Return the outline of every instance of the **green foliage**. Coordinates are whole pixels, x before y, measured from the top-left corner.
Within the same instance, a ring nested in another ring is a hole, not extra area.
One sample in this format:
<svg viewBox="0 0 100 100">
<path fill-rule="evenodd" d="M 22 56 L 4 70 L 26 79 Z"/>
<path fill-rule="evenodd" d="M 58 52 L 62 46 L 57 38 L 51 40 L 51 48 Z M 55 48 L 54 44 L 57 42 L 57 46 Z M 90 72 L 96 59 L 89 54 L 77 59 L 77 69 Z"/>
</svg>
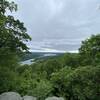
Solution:
<svg viewBox="0 0 100 100">
<path fill-rule="evenodd" d="M 17 19 L 18 20 L 14 19 L 14 17 L 10 15 L 7 15 L 5 14 L 7 10 L 10 10 L 12 13 L 15 9 L 16 12 L 17 8 L 17 5 L 13 2 L 9 3 L 9 2 L 5 0 L 1 0 L 0 3 L 0 8 L 1 6 L 0 11 L 0 56 L 1 54 L 5 54 L 5 55 L 9 53 L 11 54 L 12 52 L 16 52 L 16 53 L 24 51 L 22 50 L 27 50 L 28 48 L 24 42 L 29 40 L 31 39 L 29 35 L 28 36 L 27 31 L 25 27 L 24 28 L 24 24 Z"/>
<path fill-rule="evenodd" d="M 41 100 L 44 100 L 45 96 L 46 97 L 51 93 L 52 89 L 52 84 L 47 80 L 40 80 L 30 79 L 32 80 L 28 79 L 30 80 L 23 78 L 24 79 L 20 80 L 19 86 L 16 88 L 17 92 L 18 92 L 22 95 L 27 95 L 25 94 L 29 95 L 34 96 Z"/>
<path fill-rule="evenodd" d="M 61 64 L 62 67 L 65 67 L 66 65 L 74 68 L 79 66 L 79 54 L 71 53 L 73 54 L 69 53 L 66 53 L 58 59 Z"/>
<path fill-rule="evenodd" d="M 0 14 L 4 14 L 7 10 L 10 10 L 12 12 L 14 9 L 16 12 L 17 8 L 17 5 L 13 2 L 8 2 L 8 0 L 0 0 Z"/>
<path fill-rule="evenodd" d="M 95 64 L 100 63 L 100 34 L 96 34 L 98 35 L 92 35 L 88 40 L 87 38 L 84 42 L 83 40 L 81 47 L 80 46 L 79 51 L 81 56 L 81 60 L 83 60 L 83 65 L 86 64 L 90 65 L 91 64 Z"/>
<path fill-rule="evenodd" d="M 12 12 L 17 10 L 17 5 L 13 2 L 10 3 L 8 0 L 0 0 L 0 93 L 9 91 L 13 91 L 18 92 L 22 95 L 30 95 L 38 97 L 39 100 L 43 100 L 48 96 L 52 96 L 52 95 L 65 97 L 64 98 L 67 100 L 100 100 L 100 48 L 100 34 L 96 35 L 92 35 L 88 40 L 83 41 L 78 54 L 71 53 L 67 53 L 63 55 L 55 57 L 41 59 L 33 64 L 31 65 L 19 65 L 19 61 L 18 58 L 19 54 L 23 52 L 28 51 L 28 48 L 25 43 L 29 40 L 31 40 L 30 36 L 27 34 L 27 30 L 24 26 L 24 24 L 17 19 L 14 19 L 14 17 L 10 15 L 7 15 L 6 12 L 8 11 Z M 33 55 L 29 54 L 31 55 L 25 55 L 25 60 L 27 57 L 31 58 L 32 56 L 36 57 L 40 55 L 34 54 Z"/>
<path fill-rule="evenodd" d="M 29 35 L 28 36 L 27 32 L 26 28 L 25 28 L 23 23 L 18 20 L 15 20 L 13 16 L 9 15 L 6 14 L 7 11 L 11 11 L 12 12 L 17 10 L 17 5 L 13 2 L 10 3 L 8 0 L 0 0 L 0 66 L 2 67 L 6 67 L 10 70 L 13 70 L 11 69 L 15 70 L 18 65 L 18 57 L 17 55 L 22 52 L 25 51 L 29 50 L 28 49 L 28 48 L 24 42 L 29 40 L 31 39 Z"/>
<path fill-rule="evenodd" d="M 97 61 L 97 60 L 93 63 L 88 62 L 91 61 L 93 61 L 88 57 L 92 57 L 92 55 L 88 55 L 89 51 L 90 52 L 94 52 L 92 51 L 87 50 L 88 52 L 84 51 L 84 48 L 82 52 L 80 48 L 80 52 L 79 54 L 69 53 L 55 57 L 40 60 L 31 65 L 24 65 L 22 66 L 17 63 L 17 58 L 16 54 L 10 55 L 6 57 L 5 56 L 1 56 L 3 60 L 2 60 L 0 62 L 1 66 L 2 64 L 0 71 L 0 93 L 4 92 L 5 91 L 16 91 L 22 95 L 30 95 L 38 97 L 39 100 L 44 100 L 46 97 L 56 95 L 54 96 L 59 96 L 63 97 L 67 100 L 99 100 L 100 98 L 100 79 L 99 81 L 100 74 L 100 70 L 99 59 L 98 62 Z M 100 58 L 99 57 L 99 52 L 97 51 L 94 57 L 94 59 Z M 6 62 L 4 65 L 4 59 Z M 82 48 L 83 47 L 83 43 L 81 47 Z M 90 44 L 93 42 L 89 42 Z M 7 85 L 5 84 L 6 82 L 7 84 Z M 86 65 L 84 66 L 81 65 Z"/>
<path fill-rule="evenodd" d="M 50 81 L 46 80 L 39 80 L 41 81 L 38 80 L 37 84 L 36 82 L 36 87 L 32 90 L 34 90 L 32 94 L 37 97 L 39 98 L 37 99 L 44 100 L 44 98 L 45 98 L 50 95 L 51 92 L 53 88 L 52 89 L 52 85 Z"/>
<path fill-rule="evenodd" d="M 7 67 L 3 67 L 3 69 L 0 65 L 0 93 L 1 93 L 9 91 L 16 91 L 17 81 L 18 83 L 17 79 L 18 77 L 17 73 L 16 73 L 8 68 Z"/>
<path fill-rule="evenodd" d="M 32 65 L 31 66 L 33 70 L 33 72 L 37 73 L 40 78 L 41 78 L 42 75 L 42 77 L 45 76 L 43 77 L 49 79 L 50 78 L 52 73 L 58 71 L 61 67 L 61 66 L 58 60 L 54 58 L 55 59 L 51 58 L 53 59 L 49 59 L 38 62 Z"/>
<path fill-rule="evenodd" d="M 64 67 L 66 68 L 63 68 L 58 72 L 52 74 L 51 80 L 53 83 L 54 88 L 53 86 L 54 91 L 53 89 L 53 94 L 57 96 L 68 97 L 65 95 L 69 95 L 67 90 L 66 87 L 66 82 L 69 81 L 65 79 L 68 77 L 68 74 L 69 76 L 72 71 L 72 69 L 68 67 Z M 68 89 L 70 92 L 70 87 Z"/>
<path fill-rule="evenodd" d="M 87 67 L 80 67 L 73 70 L 68 68 L 64 68 L 62 69 L 58 72 L 53 74 L 51 79 L 54 85 L 54 94 L 58 96 L 62 96 L 72 100 L 99 100 L 100 86 L 99 82 L 100 80 L 99 81 L 100 73 L 100 66 L 95 67 L 89 66 L 85 66 Z"/>
<path fill-rule="evenodd" d="M 3 67 L 8 68 L 10 69 L 8 70 L 16 70 L 17 66 L 19 66 L 19 65 L 18 61 L 19 63 L 19 59 L 17 55 L 15 54 L 8 54 L 6 55 L 0 55 L 0 65 L 3 69 Z"/>
</svg>

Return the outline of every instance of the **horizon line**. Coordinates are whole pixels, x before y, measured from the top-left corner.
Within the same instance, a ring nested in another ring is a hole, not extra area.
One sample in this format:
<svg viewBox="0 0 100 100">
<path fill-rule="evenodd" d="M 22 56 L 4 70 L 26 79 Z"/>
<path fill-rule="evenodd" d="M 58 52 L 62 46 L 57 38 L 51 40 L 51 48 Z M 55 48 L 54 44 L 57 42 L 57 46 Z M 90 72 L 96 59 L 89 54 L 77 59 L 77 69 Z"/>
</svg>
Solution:
<svg viewBox="0 0 100 100">
<path fill-rule="evenodd" d="M 46 50 L 48 51 L 42 50 L 28 50 L 31 52 L 35 52 L 48 53 L 78 53 L 80 51 L 76 50 L 65 51 L 61 50 L 52 50 L 50 51 Z"/>
</svg>

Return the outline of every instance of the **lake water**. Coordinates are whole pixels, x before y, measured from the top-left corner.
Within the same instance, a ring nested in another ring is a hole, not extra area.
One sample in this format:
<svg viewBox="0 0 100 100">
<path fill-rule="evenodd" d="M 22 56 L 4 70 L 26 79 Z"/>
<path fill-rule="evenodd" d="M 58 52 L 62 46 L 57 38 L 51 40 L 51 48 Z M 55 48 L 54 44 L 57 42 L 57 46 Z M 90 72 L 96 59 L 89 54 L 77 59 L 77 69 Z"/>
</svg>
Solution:
<svg viewBox="0 0 100 100">
<path fill-rule="evenodd" d="M 21 62 L 21 65 L 26 65 L 24 64 L 32 65 L 30 64 L 35 63 L 34 60 L 36 59 L 31 59 Z M 43 54 L 42 56 L 36 58 L 41 58 L 53 56 L 54 56 L 58 55 L 56 54 L 50 53 L 52 54 L 48 53 L 47 54 Z"/>
<path fill-rule="evenodd" d="M 35 62 L 33 61 L 36 59 L 31 59 L 21 62 L 22 66 L 23 65 L 27 64 L 30 65 Z"/>
</svg>

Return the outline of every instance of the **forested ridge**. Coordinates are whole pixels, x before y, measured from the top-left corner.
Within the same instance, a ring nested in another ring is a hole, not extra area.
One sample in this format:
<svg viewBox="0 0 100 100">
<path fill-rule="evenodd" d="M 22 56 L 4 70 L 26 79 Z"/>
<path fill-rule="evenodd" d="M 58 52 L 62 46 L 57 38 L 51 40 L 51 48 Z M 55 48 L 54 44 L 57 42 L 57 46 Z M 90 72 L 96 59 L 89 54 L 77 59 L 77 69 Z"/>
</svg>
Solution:
<svg viewBox="0 0 100 100">
<path fill-rule="evenodd" d="M 25 27 L 24 28 L 24 23 L 21 22 L 17 19 L 10 15 L 5 14 L 8 10 L 12 12 L 17 10 L 17 5 L 13 2 L 11 2 L 11 3 L 6 0 L 0 0 L 0 94 L 4 92 L 12 91 L 20 93 L 22 96 L 25 95 L 29 95 L 37 97 L 40 100 L 45 100 L 43 99 L 49 96 L 54 96 L 63 97 L 67 100 L 100 100 L 100 34 L 93 35 L 84 41 L 83 40 L 79 49 L 79 53 L 66 53 L 62 55 L 56 56 L 58 57 L 53 57 L 46 59 L 40 60 L 33 64 L 29 65 L 20 65 L 20 57 L 27 52 L 28 52 L 29 49 L 25 43 L 31 40 L 31 38 L 27 33 L 27 31 Z"/>
</svg>

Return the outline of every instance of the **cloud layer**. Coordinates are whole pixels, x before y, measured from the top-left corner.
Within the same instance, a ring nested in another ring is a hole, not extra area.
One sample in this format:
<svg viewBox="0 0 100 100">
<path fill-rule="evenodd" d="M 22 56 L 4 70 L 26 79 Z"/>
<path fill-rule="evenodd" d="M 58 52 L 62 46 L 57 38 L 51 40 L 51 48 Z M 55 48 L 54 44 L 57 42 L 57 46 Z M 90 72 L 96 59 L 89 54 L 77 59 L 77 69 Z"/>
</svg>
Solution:
<svg viewBox="0 0 100 100">
<path fill-rule="evenodd" d="M 18 13 L 13 15 L 17 18 L 18 18 L 23 21 L 28 29 L 29 34 L 31 35 L 33 40 L 32 41 L 30 44 L 30 48 L 33 50 L 38 49 L 42 50 L 46 49 L 51 50 L 51 49 L 64 51 L 68 51 L 77 50 L 80 46 L 80 42 L 92 34 L 99 33 L 100 31 L 99 24 L 100 26 L 100 9 L 99 11 L 100 5 L 100 1 L 98 0 L 15 0 L 16 4 L 17 2 L 19 6 L 19 11 L 17 12 Z"/>
</svg>

